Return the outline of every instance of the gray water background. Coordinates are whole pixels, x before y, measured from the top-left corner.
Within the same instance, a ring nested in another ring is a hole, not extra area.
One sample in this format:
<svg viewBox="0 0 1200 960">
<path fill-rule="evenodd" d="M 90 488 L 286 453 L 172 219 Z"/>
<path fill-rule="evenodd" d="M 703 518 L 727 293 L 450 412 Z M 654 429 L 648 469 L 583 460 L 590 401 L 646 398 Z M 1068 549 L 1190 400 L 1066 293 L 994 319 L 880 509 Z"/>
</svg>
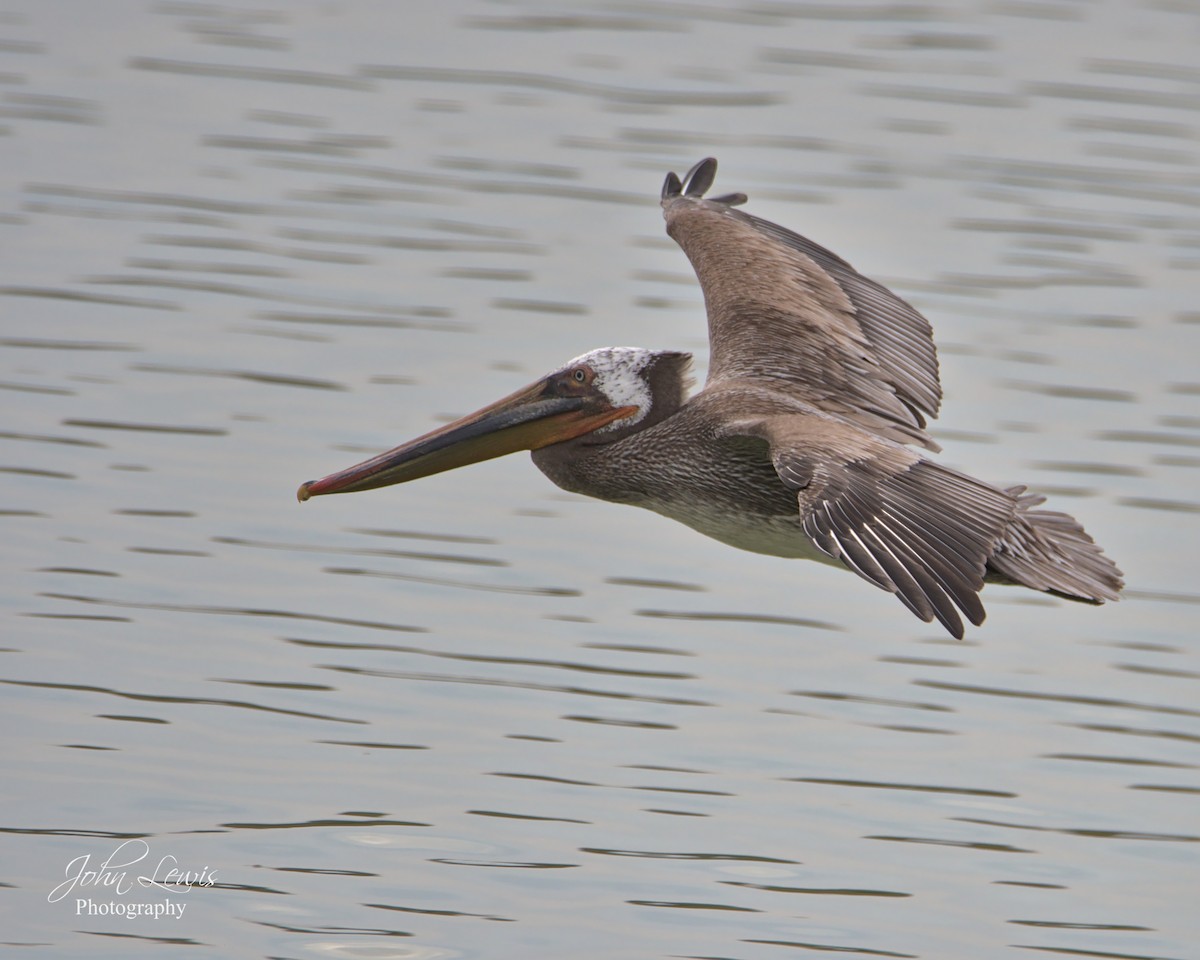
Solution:
<svg viewBox="0 0 1200 960">
<path fill-rule="evenodd" d="M 0 937 L 6 957 L 618 958 L 623 957 L 1195 958 L 1200 812 L 1196 554 L 1200 444 L 1200 173 L 1200 7 L 1190 2 L 320 2 L 15 2 L 0 11 L 0 482 L 4 781 L 0 782 Z M 631 344 L 706 352 L 701 297 L 684 257 L 663 234 L 656 196 L 663 176 L 711 153 L 722 161 L 717 189 L 748 192 L 752 211 L 811 236 L 912 301 L 933 320 L 941 353 L 946 406 L 934 429 L 946 461 L 994 482 L 1027 482 L 1082 519 L 1128 574 L 1127 599 L 1096 610 L 992 586 L 987 624 L 956 643 L 846 572 L 733 551 L 657 516 L 560 493 L 522 455 L 382 492 L 296 504 L 295 486 L 470 411 L 596 345 Z M 82 886 L 50 902 L 75 865 L 141 853 L 131 877 L 167 859 L 198 881 L 192 888 Z M 88 915 L 89 903 L 187 904 L 181 919 Z"/>
</svg>

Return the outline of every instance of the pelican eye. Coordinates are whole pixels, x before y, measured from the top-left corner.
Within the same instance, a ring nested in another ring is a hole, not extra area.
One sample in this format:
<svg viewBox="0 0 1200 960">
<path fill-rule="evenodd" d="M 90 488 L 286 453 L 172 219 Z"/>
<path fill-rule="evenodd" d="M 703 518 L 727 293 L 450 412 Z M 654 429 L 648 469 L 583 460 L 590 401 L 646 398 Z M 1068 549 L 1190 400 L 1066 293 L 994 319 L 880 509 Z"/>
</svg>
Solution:
<svg viewBox="0 0 1200 960">
<path fill-rule="evenodd" d="M 574 381 L 579 384 L 584 384 L 588 380 L 587 373 L 584 368 L 578 367 L 573 371 L 572 376 Z"/>
</svg>

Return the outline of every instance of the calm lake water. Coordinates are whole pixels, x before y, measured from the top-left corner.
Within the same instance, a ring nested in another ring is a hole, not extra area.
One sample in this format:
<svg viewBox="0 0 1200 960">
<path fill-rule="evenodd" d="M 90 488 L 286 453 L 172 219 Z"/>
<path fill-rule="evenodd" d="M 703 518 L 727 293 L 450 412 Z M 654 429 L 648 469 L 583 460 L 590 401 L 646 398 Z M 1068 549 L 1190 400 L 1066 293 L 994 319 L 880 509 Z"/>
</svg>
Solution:
<svg viewBox="0 0 1200 960">
<path fill-rule="evenodd" d="M 1182 0 L 780 3 L 656 2 L 13 2 L 0 15 L 0 333 L 4 770 L 0 810 L 3 953 L 16 957 L 359 958 L 773 958 L 818 955 L 989 959 L 1046 956 L 1187 960 L 1200 938 L 1200 597 L 1195 570 L 1200 471 L 1200 5 Z M 706 352 L 701 297 L 685 258 L 663 234 L 657 195 L 664 173 L 718 156 L 718 191 L 746 191 L 751 211 L 811 236 L 910 299 L 932 319 L 941 351 L 946 411 L 934 428 L 947 461 L 995 482 L 1026 482 L 1081 519 L 1127 573 L 1127 599 L 1097 610 L 992 586 L 987 623 L 957 643 L 842 570 L 736 552 L 653 515 L 560 493 L 522 455 L 372 494 L 296 504 L 295 487 L 484 404 L 596 345 L 631 344 Z"/>
</svg>

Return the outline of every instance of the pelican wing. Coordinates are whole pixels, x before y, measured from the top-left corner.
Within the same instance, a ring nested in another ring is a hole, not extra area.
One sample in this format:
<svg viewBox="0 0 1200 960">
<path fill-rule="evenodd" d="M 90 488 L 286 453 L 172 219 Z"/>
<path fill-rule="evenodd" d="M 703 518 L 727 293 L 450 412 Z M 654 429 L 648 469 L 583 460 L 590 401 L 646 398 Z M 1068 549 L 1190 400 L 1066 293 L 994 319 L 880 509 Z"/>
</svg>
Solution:
<svg viewBox="0 0 1200 960">
<path fill-rule="evenodd" d="M 930 461 L 911 450 L 813 414 L 785 414 L 730 423 L 722 433 L 755 437 L 767 441 L 775 471 L 785 486 L 795 493 L 804 532 L 818 549 L 841 562 L 868 581 L 895 594 L 917 616 L 928 623 L 935 618 L 956 638 L 964 635 L 960 612 L 978 626 L 986 616 L 978 593 L 983 586 L 987 564 L 1018 509 L 1013 495 Z"/>
<path fill-rule="evenodd" d="M 673 173 L 668 174 L 661 194 L 667 232 L 681 246 L 696 271 L 706 302 L 711 350 L 708 382 L 746 378 L 769 378 L 814 406 L 902 442 L 915 442 L 936 450 L 937 446 L 924 432 L 925 416 L 935 417 L 942 397 L 930 323 L 909 304 L 858 272 L 838 256 L 800 235 L 733 208 L 747 200 L 743 193 L 703 199 L 715 176 L 717 162 L 710 158 L 699 162 L 682 181 Z"/>
</svg>

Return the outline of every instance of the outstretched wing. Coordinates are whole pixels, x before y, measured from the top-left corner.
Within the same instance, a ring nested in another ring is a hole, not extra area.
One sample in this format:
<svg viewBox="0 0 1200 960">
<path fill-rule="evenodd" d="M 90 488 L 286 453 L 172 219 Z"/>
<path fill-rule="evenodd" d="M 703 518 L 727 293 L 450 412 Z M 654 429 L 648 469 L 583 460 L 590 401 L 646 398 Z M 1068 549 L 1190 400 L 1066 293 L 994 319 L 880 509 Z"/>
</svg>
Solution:
<svg viewBox="0 0 1200 960">
<path fill-rule="evenodd" d="M 728 435 L 754 436 L 767 442 L 777 475 L 795 494 L 804 532 L 821 551 L 841 562 L 868 581 L 895 594 L 915 615 L 928 622 L 936 618 L 954 637 L 964 635 L 960 612 L 978 626 L 986 615 L 978 594 L 983 586 L 987 563 L 1017 511 L 1015 496 L 926 459 L 911 450 L 808 414 L 785 414 L 731 423 L 722 431 Z"/>
<path fill-rule="evenodd" d="M 772 378 L 779 387 L 830 413 L 854 421 L 872 431 L 897 440 L 938 448 L 924 432 L 925 416 L 935 417 L 942 397 L 930 323 L 909 304 L 855 270 L 841 258 L 809 240 L 776 225 L 734 209 L 748 199 L 742 193 L 703 199 L 715 176 L 717 161 L 709 157 L 696 165 L 682 180 L 668 173 L 661 196 L 667 232 L 681 246 L 696 271 L 706 301 L 711 356 L 707 382 L 744 378 Z"/>
</svg>

